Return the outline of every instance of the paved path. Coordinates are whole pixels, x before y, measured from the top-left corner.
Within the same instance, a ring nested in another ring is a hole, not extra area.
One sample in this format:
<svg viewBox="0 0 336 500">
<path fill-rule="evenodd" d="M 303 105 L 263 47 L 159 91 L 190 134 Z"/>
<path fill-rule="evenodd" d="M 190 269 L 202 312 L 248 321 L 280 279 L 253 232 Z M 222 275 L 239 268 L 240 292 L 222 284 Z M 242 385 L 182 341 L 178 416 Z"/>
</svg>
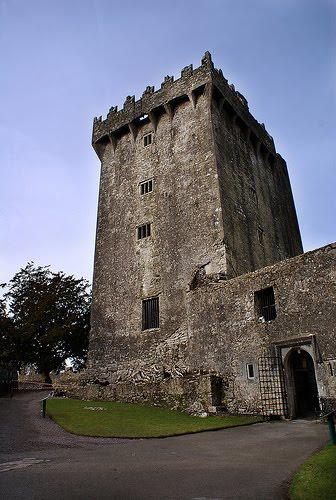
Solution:
<svg viewBox="0 0 336 500">
<path fill-rule="evenodd" d="M 227 499 L 276 500 L 285 499 L 290 478 L 304 460 L 328 441 L 328 430 L 326 425 L 309 421 L 276 422 L 164 439 L 130 440 L 77 437 L 64 432 L 48 418 L 42 419 L 39 413 L 38 400 L 42 397 L 41 393 L 18 394 L 12 399 L 0 399 L 0 498 L 7 500 L 25 499 L 48 500 L 86 499 L 139 500 L 157 499 L 178 500 L 220 500 Z"/>
</svg>

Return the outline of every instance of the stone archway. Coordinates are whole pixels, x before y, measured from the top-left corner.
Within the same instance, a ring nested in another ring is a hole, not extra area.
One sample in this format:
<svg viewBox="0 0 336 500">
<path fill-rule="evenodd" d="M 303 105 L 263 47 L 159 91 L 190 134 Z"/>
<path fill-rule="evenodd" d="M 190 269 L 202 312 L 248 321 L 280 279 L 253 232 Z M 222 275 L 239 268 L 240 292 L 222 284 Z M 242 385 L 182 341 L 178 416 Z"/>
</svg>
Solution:
<svg viewBox="0 0 336 500">
<path fill-rule="evenodd" d="M 290 414 L 291 418 L 300 417 L 306 417 L 314 414 L 319 409 L 318 396 L 318 392 L 315 371 L 314 362 L 311 355 L 305 350 L 301 348 L 292 348 L 288 354 L 285 361 L 287 391 Z"/>
</svg>

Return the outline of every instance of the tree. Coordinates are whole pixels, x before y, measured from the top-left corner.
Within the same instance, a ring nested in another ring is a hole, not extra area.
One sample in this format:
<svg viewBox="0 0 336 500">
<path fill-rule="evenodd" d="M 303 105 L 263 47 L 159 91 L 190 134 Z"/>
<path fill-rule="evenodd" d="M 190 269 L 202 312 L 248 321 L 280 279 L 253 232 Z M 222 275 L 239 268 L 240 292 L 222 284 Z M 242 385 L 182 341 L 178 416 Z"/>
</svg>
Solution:
<svg viewBox="0 0 336 500">
<path fill-rule="evenodd" d="M 7 331 L 12 343 L 10 349 L 12 354 L 19 365 L 28 364 L 34 365 L 39 373 L 43 374 L 47 383 L 51 383 L 50 372 L 59 370 L 64 366 L 66 358 L 72 358 L 75 366 L 80 367 L 84 365 L 87 353 L 90 324 L 90 317 L 91 295 L 88 282 L 83 279 L 76 279 L 72 276 L 67 276 L 62 272 L 53 273 L 48 267 L 34 267 L 34 263 L 30 262 L 14 276 L 6 286 L 8 290 L 4 295 L 9 314 L 11 325 Z M 5 327 L 6 323 L 0 322 Z"/>
<path fill-rule="evenodd" d="M 15 349 L 15 340 L 13 324 L 12 318 L 8 316 L 7 312 L 6 303 L 4 299 L 0 299 L 0 366 L 7 366 L 11 365 L 16 358 Z"/>
</svg>

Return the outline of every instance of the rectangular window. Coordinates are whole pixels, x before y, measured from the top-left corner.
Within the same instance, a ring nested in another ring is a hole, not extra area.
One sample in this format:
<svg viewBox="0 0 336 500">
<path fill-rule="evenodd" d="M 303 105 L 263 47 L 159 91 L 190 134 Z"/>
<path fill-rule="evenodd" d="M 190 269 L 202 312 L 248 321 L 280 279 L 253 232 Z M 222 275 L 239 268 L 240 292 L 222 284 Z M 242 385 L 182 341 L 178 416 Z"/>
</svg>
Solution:
<svg viewBox="0 0 336 500">
<path fill-rule="evenodd" d="M 137 227 L 137 238 L 138 240 L 152 236 L 151 235 L 151 225 L 152 224 L 148 223 Z"/>
<path fill-rule="evenodd" d="M 146 181 L 140 183 L 139 185 L 140 195 L 143 195 L 153 191 L 153 179 Z"/>
<path fill-rule="evenodd" d="M 159 328 L 159 297 L 153 297 L 155 298 L 146 299 L 142 301 L 142 330 L 145 330 L 155 328 Z"/>
<path fill-rule="evenodd" d="M 266 322 L 274 320 L 276 317 L 275 299 L 274 294 L 273 287 L 268 287 L 268 288 L 255 292 L 255 309 L 257 317 L 260 322 Z"/>
<path fill-rule="evenodd" d="M 253 379 L 255 378 L 254 371 L 254 365 L 252 363 L 248 363 L 246 364 L 247 378 L 249 379 Z"/>
<path fill-rule="evenodd" d="M 150 133 L 148 134 L 143 137 L 144 141 L 144 146 L 147 146 L 151 144 L 152 142 L 152 133 Z"/>
<path fill-rule="evenodd" d="M 258 233 L 257 231 L 258 236 L 258 240 L 261 245 L 263 245 L 263 241 L 264 237 L 263 238 L 264 233 L 263 229 L 260 227 L 258 227 Z"/>
</svg>

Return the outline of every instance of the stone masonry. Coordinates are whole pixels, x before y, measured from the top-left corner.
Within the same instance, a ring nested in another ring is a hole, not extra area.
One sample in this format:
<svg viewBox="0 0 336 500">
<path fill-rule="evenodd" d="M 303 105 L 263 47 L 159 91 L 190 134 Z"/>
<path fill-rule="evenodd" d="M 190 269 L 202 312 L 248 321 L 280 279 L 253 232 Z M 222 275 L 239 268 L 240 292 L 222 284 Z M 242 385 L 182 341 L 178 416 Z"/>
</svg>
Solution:
<svg viewBox="0 0 336 500">
<path fill-rule="evenodd" d="M 320 334 L 310 314 L 305 322 L 298 319 L 308 307 L 300 290 L 313 270 L 308 263 L 320 259 L 324 277 L 331 287 L 330 260 L 326 259 L 327 251 L 322 249 L 311 257 L 302 254 L 302 245 L 285 161 L 276 152 L 272 138 L 249 112 L 246 99 L 214 67 L 210 54 L 206 53 L 199 68 L 188 66 L 182 70 L 180 79 L 166 77 L 159 90 L 147 86 L 140 101 L 128 96 L 122 110 L 112 107 L 105 120 L 94 119 L 93 145 L 101 163 L 101 174 L 94 273 L 91 337 L 87 370 L 83 379 L 82 396 L 128 401 L 141 401 L 185 409 L 195 404 L 204 408 L 219 406 L 235 412 L 254 412 L 260 410 L 266 397 L 258 383 L 258 358 L 268 352 L 279 361 L 290 338 L 302 339 L 308 335 L 307 346 L 314 355 Z M 268 321 L 255 319 L 253 301 L 276 301 L 270 307 L 280 312 Z M 318 379 L 319 397 L 329 397 L 333 390 L 322 374 Z M 295 401 L 287 397 L 282 410 L 268 410 L 295 417 Z M 308 285 L 316 299 L 321 299 L 319 281 L 312 278 Z M 284 318 L 292 317 L 295 310 L 294 321 L 283 330 Z M 331 319 L 324 311 L 319 318 L 321 326 Z M 325 360 L 336 355 L 326 348 L 321 359 Z M 261 378 L 265 377 L 266 369 L 261 369 Z M 294 374 L 297 360 L 292 360 Z"/>
</svg>

